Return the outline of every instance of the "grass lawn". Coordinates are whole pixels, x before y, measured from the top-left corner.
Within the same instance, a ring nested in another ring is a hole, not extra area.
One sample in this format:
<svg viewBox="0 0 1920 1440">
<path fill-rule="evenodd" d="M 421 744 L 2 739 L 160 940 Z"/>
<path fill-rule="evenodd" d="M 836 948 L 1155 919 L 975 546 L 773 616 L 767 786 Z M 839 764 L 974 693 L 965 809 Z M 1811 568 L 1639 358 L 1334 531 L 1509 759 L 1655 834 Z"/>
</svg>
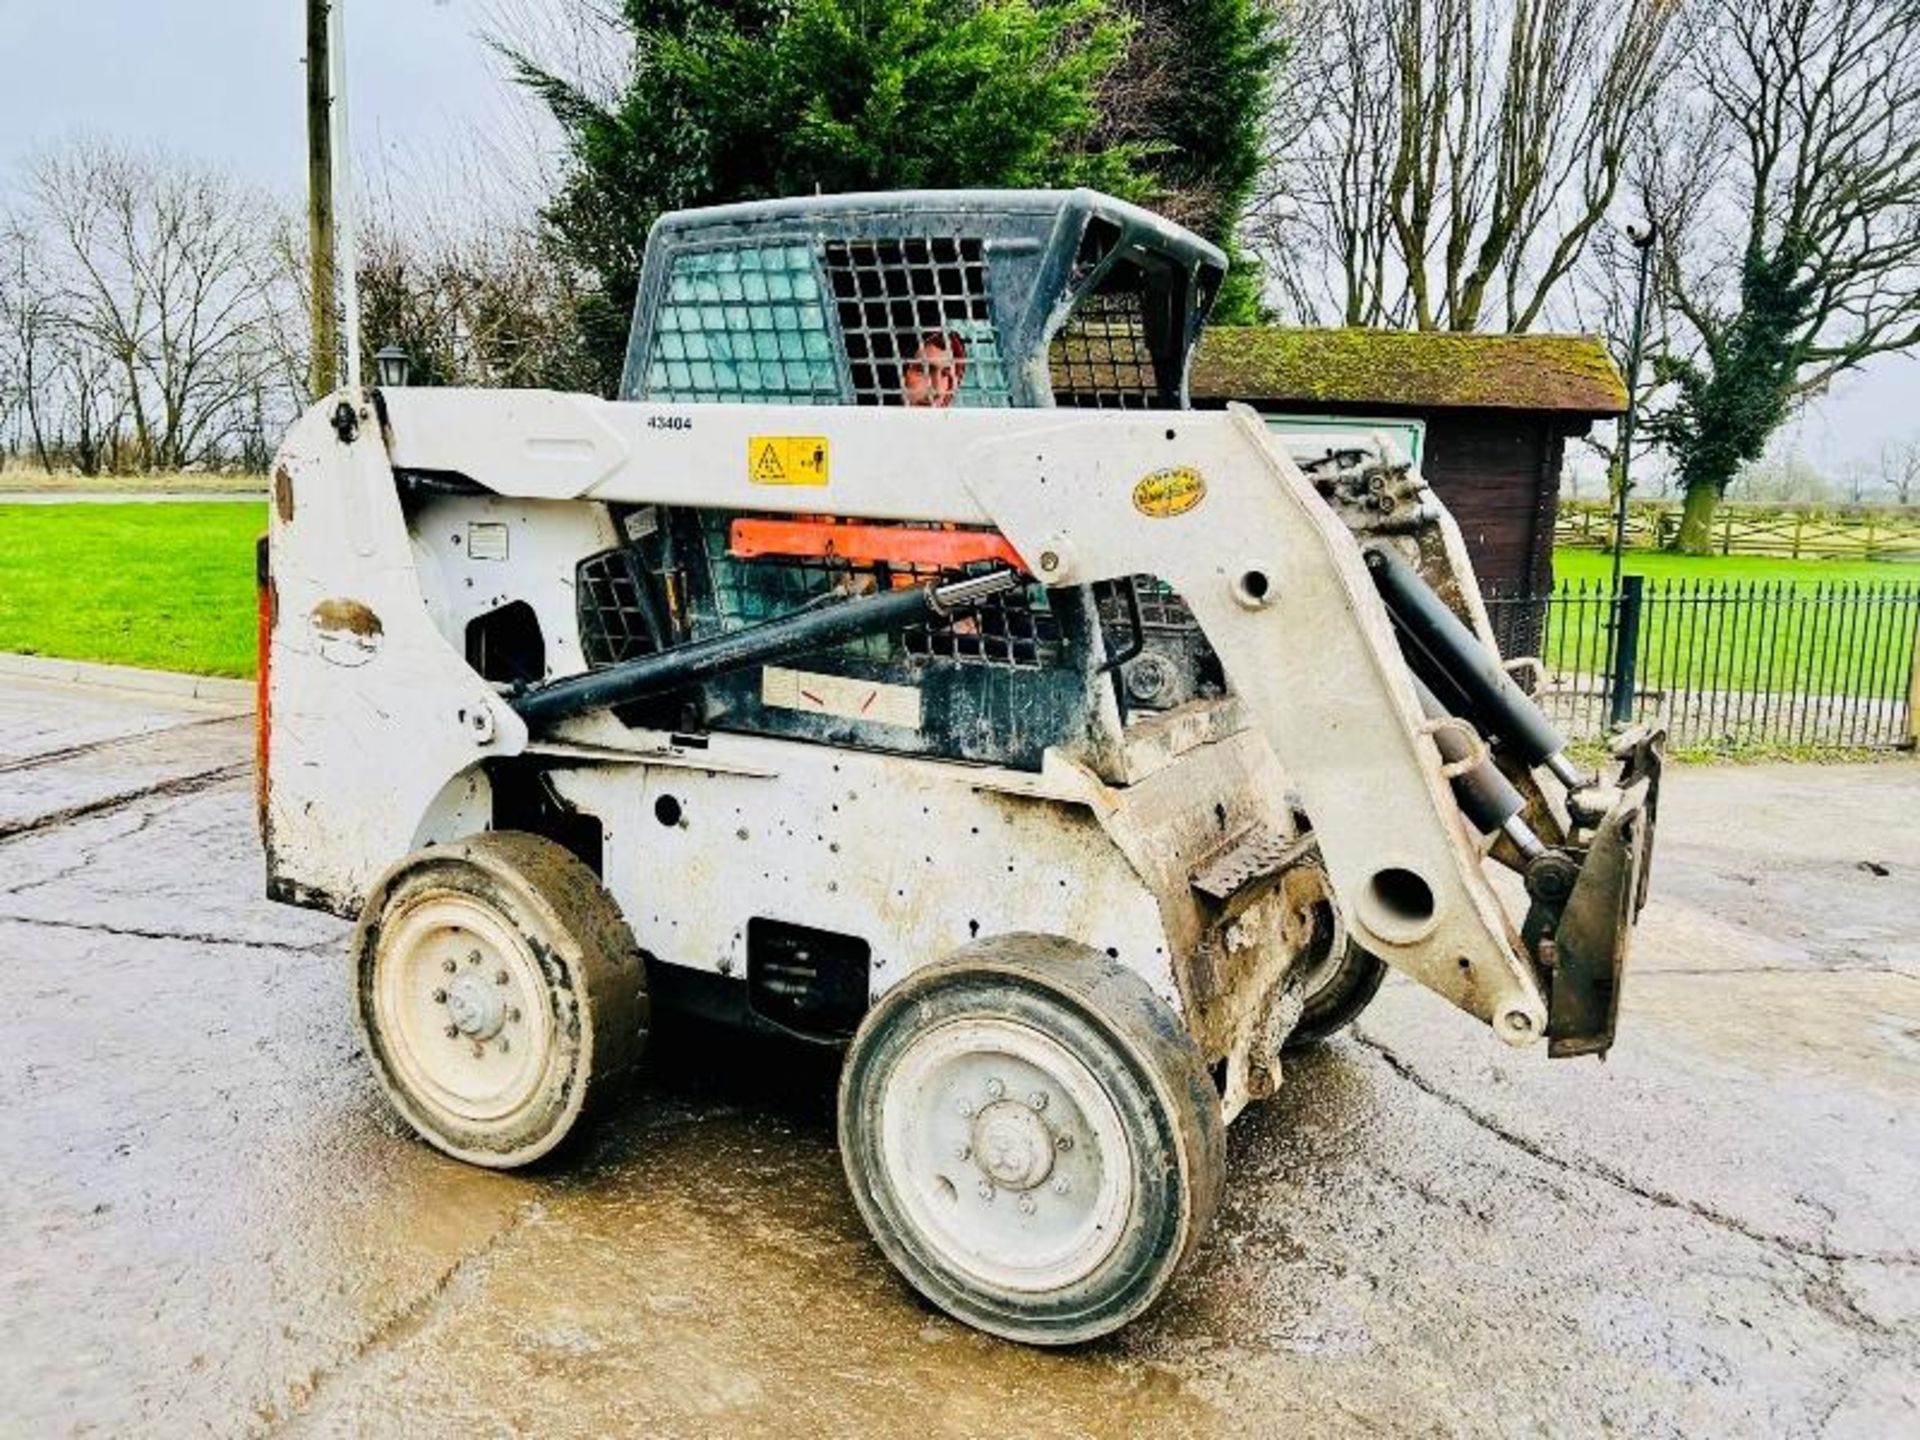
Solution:
<svg viewBox="0 0 1920 1440">
<path fill-rule="evenodd" d="M 1811 560 L 1755 556 L 1718 556 L 1696 557 L 1628 550 L 1623 563 L 1624 572 L 1663 581 L 1685 579 L 1739 582 L 1787 582 L 1804 585 L 1818 582 L 1858 580 L 1920 584 L 1920 564 L 1899 561 Z M 1583 549 L 1558 548 L 1553 555 L 1555 581 L 1606 581 L 1611 575 L 1611 556 L 1606 552 Z"/>
<path fill-rule="evenodd" d="M 11 505 L 0 502 L 0 650 L 243 678 L 254 674 L 256 642 L 255 539 L 266 530 L 266 506 L 234 502 Z"/>
<path fill-rule="evenodd" d="M 1649 578 L 1641 624 L 1638 682 L 1643 689 L 1796 692 L 1894 699 L 1905 695 L 1914 655 L 1916 623 L 1920 623 L 1920 566 L 1898 562 L 1802 561 L 1764 557 L 1690 557 L 1628 552 L 1624 571 Z M 1556 671 L 1593 675 L 1606 670 L 1609 611 L 1604 595 L 1611 557 L 1598 551 L 1560 550 L 1555 553 L 1555 579 L 1588 587 L 1589 599 L 1564 599 L 1549 613 L 1541 657 Z M 1693 593 L 1695 581 L 1713 585 L 1711 594 Z"/>
</svg>

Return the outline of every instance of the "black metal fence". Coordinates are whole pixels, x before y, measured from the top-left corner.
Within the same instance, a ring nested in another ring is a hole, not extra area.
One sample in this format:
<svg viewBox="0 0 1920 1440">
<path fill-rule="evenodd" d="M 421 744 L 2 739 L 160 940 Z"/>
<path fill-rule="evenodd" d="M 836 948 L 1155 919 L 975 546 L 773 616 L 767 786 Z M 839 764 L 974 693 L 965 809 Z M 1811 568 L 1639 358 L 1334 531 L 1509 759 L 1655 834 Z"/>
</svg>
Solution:
<svg viewBox="0 0 1920 1440">
<path fill-rule="evenodd" d="M 1920 581 L 1746 582 L 1628 578 L 1617 597 L 1603 581 L 1567 581 L 1546 595 L 1496 594 L 1488 599 L 1489 616 L 1504 656 L 1539 658 L 1535 697 L 1564 732 L 1577 739 L 1597 739 L 1615 725 L 1664 715 L 1675 745 L 1735 749 L 1760 746 L 1882 748 L 1913 745 L 1916 652 L 1920 642 Z"/>
</svg>

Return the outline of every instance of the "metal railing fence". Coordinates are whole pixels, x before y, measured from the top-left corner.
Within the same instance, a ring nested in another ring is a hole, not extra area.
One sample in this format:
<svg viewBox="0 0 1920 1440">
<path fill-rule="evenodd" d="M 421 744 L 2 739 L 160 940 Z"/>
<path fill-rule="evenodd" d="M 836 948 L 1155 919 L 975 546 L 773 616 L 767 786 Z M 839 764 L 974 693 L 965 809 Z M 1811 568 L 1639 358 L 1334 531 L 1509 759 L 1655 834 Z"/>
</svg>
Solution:
<svg viewBox="0 0 1920 1440">
<path fill-rule="evenodd" d="M 1564 732 L 1574 739 L 1598 739 L 1617 724 L 1665 716 L 1675 745 L 1735 750 L 1765 745 L 1872 749 L 1914 745 L 1920 692 L 1916 650 L 1920 642 L 1920 581 L 1737 582 L 1628 576 L 1616 596 L 1603 581 L 1568 581 L 1543 594 L 1491 594 L 1488 615 L 1504 656 L 1540 659 L 1535 697 Z"/>
</svg>

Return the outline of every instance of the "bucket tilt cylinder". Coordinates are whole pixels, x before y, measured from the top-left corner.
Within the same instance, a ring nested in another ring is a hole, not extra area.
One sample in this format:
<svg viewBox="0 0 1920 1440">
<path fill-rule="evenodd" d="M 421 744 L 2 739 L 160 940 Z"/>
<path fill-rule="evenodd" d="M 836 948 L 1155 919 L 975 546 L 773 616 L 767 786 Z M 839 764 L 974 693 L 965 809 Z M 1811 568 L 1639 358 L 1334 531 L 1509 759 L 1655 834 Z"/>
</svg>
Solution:
<svg viewBox="0 0 1920 1440">
<path fill-rule="evenodd" d="M 1566 741 L 1508 674 L 1493 651 L 1476 637 L 1403 557 L 1388 546 L 1376 545 L 1366 550 L 1365 562 L 1391 617 L 1410 666 L 1447 712 L 1471 719 L 1482 733 L 1505 744 L 1529 767 L 1544 766 L 1571 789 L 1585 785 L 1586 778 L 1565 754 Z"/>
<path fill-rule="evenodd" d="M 923 585 L 823 603 L 749 628 L 693 642 L 529 690 L 508 702 L 534 731 L 584 713 L 670 692 L 728 672 L 822 649 L 848 641 L 946 617 L 957 610 L 1021 584 L 1023 576 L 1012 570 L 998 570 L 941 585 Z"/>
</svg>

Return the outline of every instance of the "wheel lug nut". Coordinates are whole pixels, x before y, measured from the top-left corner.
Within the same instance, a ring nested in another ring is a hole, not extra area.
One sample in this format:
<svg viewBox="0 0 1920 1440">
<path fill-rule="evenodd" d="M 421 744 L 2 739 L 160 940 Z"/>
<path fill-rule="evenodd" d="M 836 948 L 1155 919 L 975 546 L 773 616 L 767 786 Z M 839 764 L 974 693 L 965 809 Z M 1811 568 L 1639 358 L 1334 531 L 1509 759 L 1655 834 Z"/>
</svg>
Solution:
<svg viewBox="0 0 1920 1440">
<path fill-rule="evenodd" d="M 959 1115 L 964 1118 L 973 1116 L 974 1111 L 973 1107 L 969 1101 L 963 1098 L 956 1103 L 956 1110 Z"/>
<path fill-rule="evenodd" d="M 1069 1182 L 1065 1176 L 1059 1176 L 1052 1183 L 1052 1189 L 1055 1194 L 1064 1196 L 1070 1190 Z"/>
<path fill-rule="evenodd" d="M 1018 1208 L 1022 1214 L 1031 1215 L 1035 1210 L 1035 1203 L 1031 1195 L 1022 1194 L 1018 1202 Z"/>
<path fill-rule="evenodd" d="M 479 951 L 476 949 L 470 951 L 468 955 L 468 963 L 476 966 L 480 964 L 482 957 Z"/>
<path fill-rule="evenodd" d="M 518 1023 L 521 1019 L 521 1012 L 517 1006 L 509 1006 L 506 1010 L 506 1019 L 511 1023 Z"/>
<path fill-rule="evenodd" d="M 954 1154 L 956 1159 L 960 1161 L 965 1161 L 969 1159 L 971 1154 L 970 1146 L 963 1143 L 955 1147 Z"/>
<path fill-rule="evenodd" d="M 442 967 L 443 971 L 450 974 L 454 972 L 457 967 L 456 962 L 453 958 L 448 958 L 443 961 Z"/>
<path fill-rule="evenodd" d="M 991 1182 L 982 1179 L 977 1188 L 978 1193 L 982 1199 L 990 1201 L 994 1198 L 995 1188 Z"/>
<path fill-rule="evenodd" d="M 1045 1110 L 1049 1102 L 1049 1095 L 1043 1091 L 1035 1091 L 1030 1096 L 1028 1101 L 1030 1108 L 1037 1112 Z"/>
<path fill-rule="evenodd" d="M 439 1004 L 445 1004 L 448 998 L 447 993 L 444 989 L 436 988 L 432 993 L 433 1002 Z"/>
<path fill-rule="evenodd" d="M 1070 1150 L 1073 1145 L 1072 1135 L 1063 1133 L 1056 1136 L 1054 1142 L 1056 1149 L 1063 1152 Z"/>
<path fill-rule="evenodd" d="M 508 973 L 505 969 L 497 970 L 494 976 L 494 982 L 498 985 L 503 986 L 508 983 Z"/>
<path fill-rule="evenodd" d="M 474 1058 L 483 1058 L 485 1051 L 484 1045 L 477 1040 L 472 1043 L 471 1052 Z"/>
<path fill-rule="evenodd" d="M 998 1099 L 1004 1094 L 1004 1085 L 998 1078 L 988 1080 L 986 1087 L 986 1091 L 991 1098 Z"/>
<path fill-rule="evenodd" d="M 458 1028 L 454 1025 L 450 1024 L 446 1026 L 444 1031 L 446 1038 L 453 1039 L 458 1038 L 459 1033 Z"/>
<path fill-rule="evenodd" d="M 509 1052 L 510 1048 L 510 1043 L 508 1038 L 504 1036 L 500 1038 L 499 1045 L 500 1052 L 504 1054 Z"/>
</svg>

